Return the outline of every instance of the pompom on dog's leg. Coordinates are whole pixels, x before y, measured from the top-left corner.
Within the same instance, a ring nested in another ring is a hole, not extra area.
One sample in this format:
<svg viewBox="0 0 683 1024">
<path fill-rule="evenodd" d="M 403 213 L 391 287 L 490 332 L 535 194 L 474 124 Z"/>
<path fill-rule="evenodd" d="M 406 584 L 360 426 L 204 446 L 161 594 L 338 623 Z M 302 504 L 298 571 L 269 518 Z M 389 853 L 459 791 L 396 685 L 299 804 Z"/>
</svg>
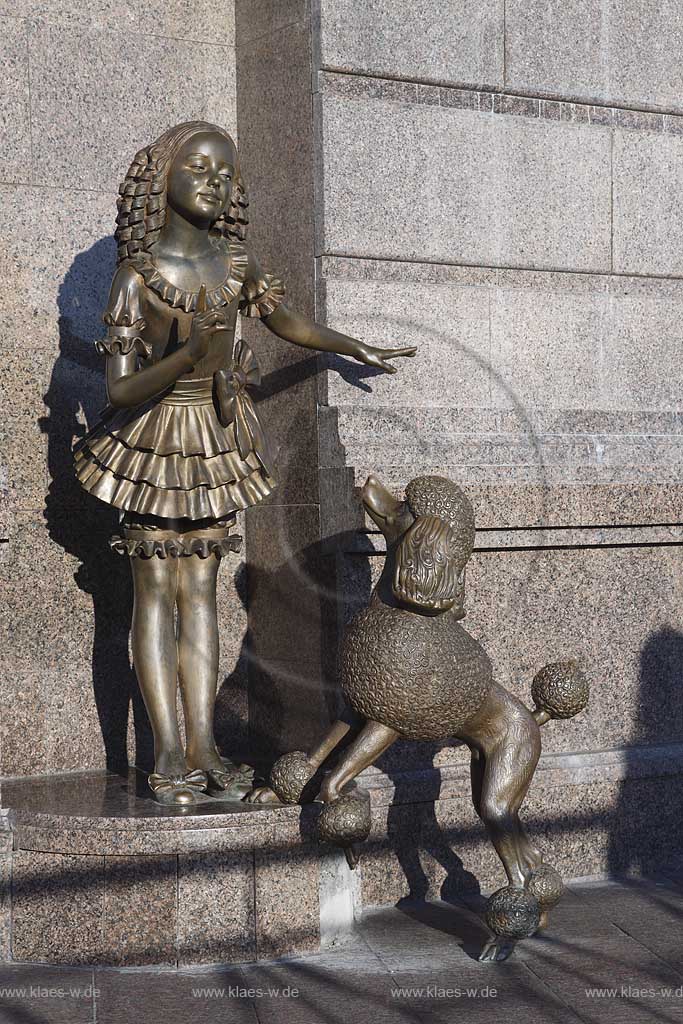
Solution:
<svg viewBox="0 0 683 1024">
<path fill-rule="evenodd" d="M 294 804 L 300 802 L 305 788 L 325 762 L 343 742 L 350 733 L 354 737 L 365 727 L 366 721 L 347 706 L 317 746 L 307 753 L 302 751 L 293 751 L 283 755 L 277 760 L 271 769 L 269 779 L 270 786 L 256 786 L 244 798 L 246 802 L 266 804 Z"/>
<path fill-rule="evenodd" d="M 360 855 L 353 844 L 367 838 L 370 828 L 370 817 L 369 802 L 344 791 L 360 772 L 374 763 L 400 736 L 397 731 L 375 721 L 368 721 L 354 741 L 344 753 L 338 764 L 325 779 L 321 788 L 320 795 L 325 804 L 319 823 L 319 835 L 322 840 L 340 846 L 344 849 L 350 868 L 356 868 Z"/>
<path fill-rule="evenodd" d="M 246 802 L 262 804 L 298 803 L 306 786 L 324 762 L 342 741 L 353 727 L 353 719 L 349 716 L 336 720 L 319 745 L 309 753 L 295 751 L 282 755 L 274 765 L 270 773 L 269 786 L 254 787 L 244 798 Z"/>
</svg>

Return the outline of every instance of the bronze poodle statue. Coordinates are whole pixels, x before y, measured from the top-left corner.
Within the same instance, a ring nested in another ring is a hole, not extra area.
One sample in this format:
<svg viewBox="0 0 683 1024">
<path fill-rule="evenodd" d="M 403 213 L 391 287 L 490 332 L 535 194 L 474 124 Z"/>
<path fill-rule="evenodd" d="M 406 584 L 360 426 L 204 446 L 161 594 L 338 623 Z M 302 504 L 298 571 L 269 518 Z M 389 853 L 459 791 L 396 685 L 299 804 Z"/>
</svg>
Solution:
<svg viewBox="0 0 683 1024">
<path fill-rule="evenodd" d="M 299 802 L 306 786 L 360 716 L 361 728 L 322 782 L 319 796 L 325 804 L 319 822 L 319 838 L 344 846 L 351 865 L 356 864 L 352 842 L 366 839 L 370 831 L 369 800 L 360 799 L 351 781 L 398 739 L 439 740 L 455 737 L 470 747 L 472 798 L 507 874 L 508 884 L 490 897 L 485 918 L 494 935 L 480 955 L 481 960 L 507 959 L 518 939 L 529 936 L 545 923 L 546 912 L 562 897 L 563 881 L 528 838 L 518 816 L 541 752 L 540 726 L 552 718 L 570 718 L 586 707 L 589 691 L 586 679 L 572 661 L 547 666 L 537 674 L 532 683 L 533 712 L 493 680 L 491 664 L 482 646 L 458 623 L 464 616 L 464 569 L 473 551 L 475 532 L 473 508 L 464 493 L 450 480 L 437 476 L 421 476 L 408 483 L 404 500 L 398 500 L 371 475 L 362 490 L 363 507 L 385 536 L 387 552 L 383 571 L 368 604 L 349 625 L 341 652 L 341 687 L 353 713 L 340 717 L 316 749 L 307 754 L 296 751 L 279 758 L 271 771 L 269 788 L 259 787 L 246 797 L 252 802 Z"/>
</svg>

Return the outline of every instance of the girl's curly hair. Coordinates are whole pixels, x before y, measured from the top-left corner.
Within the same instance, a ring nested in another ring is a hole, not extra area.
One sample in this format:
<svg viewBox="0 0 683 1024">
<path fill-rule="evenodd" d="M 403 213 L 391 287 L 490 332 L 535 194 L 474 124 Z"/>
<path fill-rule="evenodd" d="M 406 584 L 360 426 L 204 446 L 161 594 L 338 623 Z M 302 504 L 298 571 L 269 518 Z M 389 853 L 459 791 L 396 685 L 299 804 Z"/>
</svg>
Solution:
<svg viewBox="0 0 683 1024">
<path fill-rule="evenodd" d="M 217 133 L 229 140 L 237 152 L 231 136 L 222 128 L 205 121 L 183 122 L 169 129 L 154 142 L 137 153 L 119 189 L 115 237 L 117 242 L 119 263 L 141 252 L 148 252 L 157 241 L 166 219 L 167 193 L 167 177 L 174 157 L 183 144 L 195 134 L 208 132 Z M 242 241 L 246 238 L 248 199 L 247 192 L 237 167 L 229 205 L 213 226 L 213 230 L 230 239 Z"/>
</svg>

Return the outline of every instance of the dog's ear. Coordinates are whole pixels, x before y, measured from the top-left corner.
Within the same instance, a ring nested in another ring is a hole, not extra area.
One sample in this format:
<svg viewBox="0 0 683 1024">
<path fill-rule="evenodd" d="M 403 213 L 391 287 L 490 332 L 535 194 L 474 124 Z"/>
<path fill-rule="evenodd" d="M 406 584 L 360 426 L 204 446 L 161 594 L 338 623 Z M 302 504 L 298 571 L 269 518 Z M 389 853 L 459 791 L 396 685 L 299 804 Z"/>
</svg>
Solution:
<svg viewBox="0 0 683 1024">
<path fill-rule="evenodd" d="M 458 537 L 447 523 L 435 516 L 419 516 L 402 537 L 396 551 L 396 561 L 393 582 L 393 593 L 400 601 L 432 611 L 444 611 L 450 609 L 462 595 L 462 580 L 458 558 Z"/>
</svg>

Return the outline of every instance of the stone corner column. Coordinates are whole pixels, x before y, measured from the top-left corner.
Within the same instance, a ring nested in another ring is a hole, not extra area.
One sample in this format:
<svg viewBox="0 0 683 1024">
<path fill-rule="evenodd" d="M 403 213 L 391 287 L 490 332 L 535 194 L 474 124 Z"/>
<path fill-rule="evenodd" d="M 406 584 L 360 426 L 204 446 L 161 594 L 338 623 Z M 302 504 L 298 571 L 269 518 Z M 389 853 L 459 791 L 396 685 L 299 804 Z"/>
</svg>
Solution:
<svg viewBox="0 0 683 1024">
<path fill-rule="evenodd" d="M 327 642 L 327 593 L 334 588 L 335 560 L 324 553 L 319 474 L 318 377 L 323 359 L 316 353 L 292 346 L 274 337 L 257 321 L 242 321 L 243 335 L 256 352 L 264 380 L 258 398 L 258 409 L 275 451 L 278 487 L 268 501 L 246 512 L 249 628 L 248 645 L 250 743 L 253 753 L 269 762 L 281 751 L 311 746 L 334 713 L 334 697 L 330 693 L 329 646 Z M 237 107 L 240 161 L 250 197 L 249 240 L 264 267 L 282 276 L 286 284 L 288 305 L 308 316 L 315 316 L 314 201 L 314 158 L 312 92 L 312 26 L 309 0 L 282 5 L 236 0 Z"/>
</svg>

